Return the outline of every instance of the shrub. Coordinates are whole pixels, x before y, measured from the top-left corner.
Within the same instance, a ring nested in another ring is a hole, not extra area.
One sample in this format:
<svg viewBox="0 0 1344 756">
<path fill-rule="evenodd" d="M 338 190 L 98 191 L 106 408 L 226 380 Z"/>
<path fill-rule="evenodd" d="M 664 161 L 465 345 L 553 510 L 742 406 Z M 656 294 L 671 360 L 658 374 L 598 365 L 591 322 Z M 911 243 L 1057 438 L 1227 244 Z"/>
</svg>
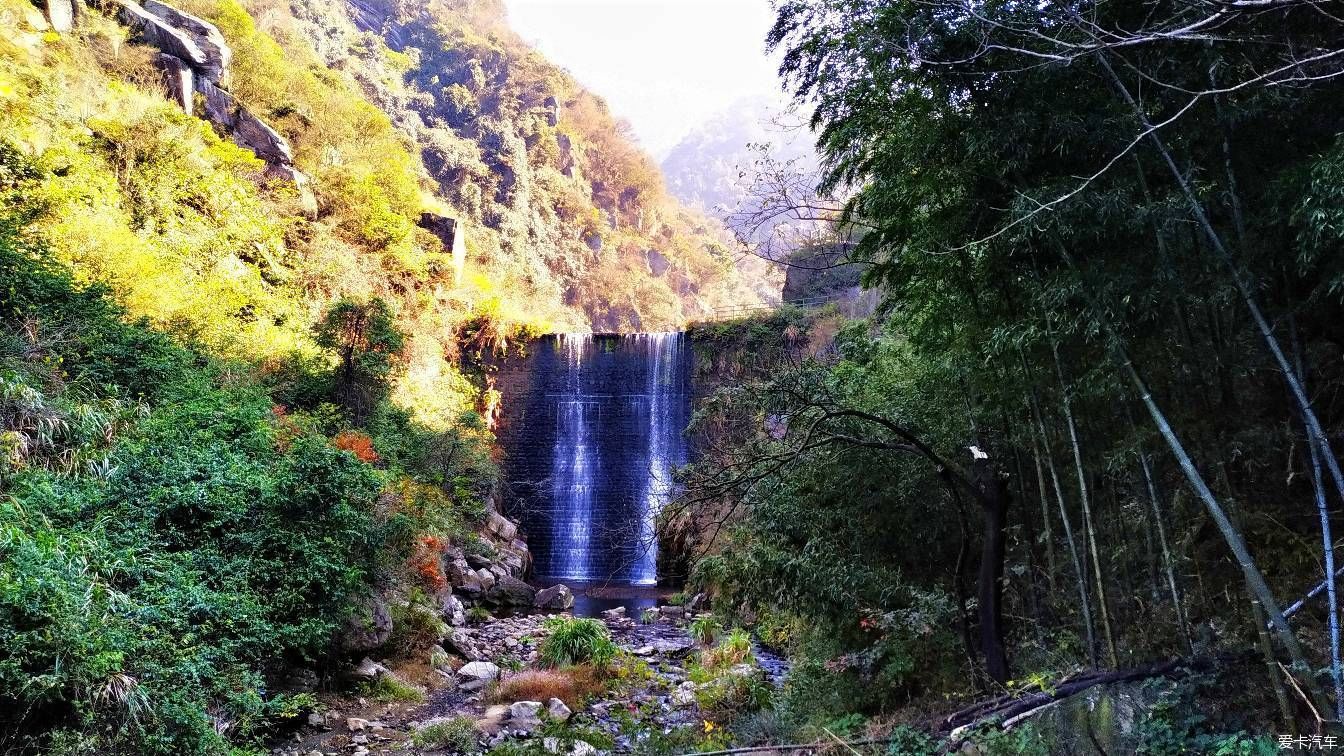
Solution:
<svg viewBox="0 0 1344 756">
<path fill-rule="evenodd" d="M 538 659 L 543 666 L 552 668 L 584 663 L 590 663 L 601 668 L 613 659 L 618 649 L 611 640 L 606 627 L 602 622 L 589 618 L 553 618 L 546 621 L 545 626 L 550 633 L 541 643 L 538 649 Z"/>
<path fill-rule="evenodd" d="M 640 624 L 645 625 L 649 625 L 654 624 L 659 616 L 659 612 L 653 608 L 646 608 L 641 613 L 639 619 Z"/>
<path fill-rule="evenodd" d="M 332 439 L 332 445 L 338 449 L 350 452 L 358 459 L 363 462 L 370 463 L 378 461 L 379 457 L 374 448 L 372 439 L 364 433 L 356 431 L 342 431 Z"/>
<path fill-rule="evenodd" d="M 422 598 L 418 594 L 405 604 L 393 604 L 390 608 L 392 623 L 392 633 L 384 647 L 399 657 L 407 657 L 434 644 L 448 632 L 448 627 L 436 610 L 416 600 Z"/>
<path fill-rule="evenodd" d="M 752 644 L 750 635 L 744 630 L 739 628 L 732 631 L 714 648 L 706 651 L 702 654 L 705 666 L 715 669 L 729 667 L 745 662 L 752 657 Z"/>
<path fill-rule="evenodd" d="M 380 702 L 392 702 L 396 701 L 411 702 L 422 702 L 426 699 L 422 690 L 399 679 L 391 674 L 383 674 L 374 680 L 360 685 L 360 694 L 372 700 Z"/>
<path fill-rule="evenodd" d="M 479 751 L 478 739 L 479 734 L 471 717 L 460 716 L 441 722 L 436 722 L 420 729 L 413 735 L 412 740 L 417 747 L 424 748 L 442 749 L 459 754 L 473 754 Z"/>
<path fill-rule="evenodd" d="M 488 621 L 493 618 L 489 611 L 481 606 L 477 605 L 469 608 L 466 613 L 466 618 L 469 623 L 474 624 L 480 624 Z"/>
<path fill-rule="evenodd" d="M 722 626 L 713 615 L 706 614 L 692 621 L 689 626 L 689 631 L 693 639 L 702 646 L 708 647 L 714 644 L 722 630 Z"/>
<path fill-rule="evenodd" d="M 746 713 L 757 711 L 768 706 L 771 700 L 771 689 L 759 676 L 753 675 L 723 674 L 715 678 L 707 685 L 697 690 L 696 699 L 701 711 L 707 718 L 718 722 L 731 721 Z"/>
</svg>

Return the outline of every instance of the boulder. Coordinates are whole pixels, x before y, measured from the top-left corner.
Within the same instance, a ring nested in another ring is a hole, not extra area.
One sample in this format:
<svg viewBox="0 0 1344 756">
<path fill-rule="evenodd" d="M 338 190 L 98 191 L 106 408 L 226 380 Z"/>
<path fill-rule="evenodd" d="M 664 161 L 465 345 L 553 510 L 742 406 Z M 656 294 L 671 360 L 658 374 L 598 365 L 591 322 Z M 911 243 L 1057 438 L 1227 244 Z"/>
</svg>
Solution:
<svg viewBox="0 0 1344 756">
<path fill-rule="evenodd" d="M 697 688 L 697 684 L 689 680 L 682 683 L 672 691 L 671 699 L 672 703 L 677 706 L 689 706 L 695 702 L 695 695 Z"/>
<path fill-rule="evenodd" d="M 287 140 L 274 129 L 263 121 L 244 109 L 239 109 L 233 132 L 233 139 L 242 146 L 248 147 L 260 158 L 270 163 L 290 164 L 293 159 L 293 152 Z"/>
<path fill-rule="evenodd" d="M 156 0 L 144 0 L 142 9 L 162 20 L 186 36 L 202 51 L 204 62 L 195 67 L 208 80 L 215 83 L 226 83 L 228 70 L 232 59 L 232 52 L 218 28 L 206 21 Z"/>
<path fill-rule="evenodd" d="M 370 723 L 365 719 L 355 717 L 351 717 L 346 720 L 347 728 L 350 732 L 358 732 L 367 729 Z"/>
<path fill-rule="evenodd" d="M 575 601 L 574 596 L 568 587 L 562 583 L 537 592 L 534 598 L 534 605 L 539 608 L 558 610 L 563 610 L 573 608 Z"/>
<path fill-rule="evenodd" d="M 251 150 L 264 161 L 275 164 L 291 164 L 293 157 L 292 149 L 286 139 L 263 121 L 240 106 L 232 95 L 209 82 L 197 81 L 197 89 L 203 96 L 205 117 L 232 137 L 236 144 Z"/>
<path fill-rule="evenodd" d="M 69 31 L 74 27 L 78 10 L 75 1 L 69 0 L 46 0 L 44 7 L 44 17 L 54 31 L 63 33 Z"/>
<path fill-rule="evenodd" d="M 656 277 L 662 277 L 667 271 L 670 266 L 667 257 L 658 250 L 650 249 L 646 251 L 646 260 L 648 268 L 651 274 Z"/>
<path fill-rule="evenodd" d="M 466 624 L 465 609 L 461 600 L 455 596 L 448 594 L 443 596 L 439 600 L 439 605 L 440 613 L 445 621 L 452 626 L 459 627 Z"/>
<path fill-rule="evenodd" d="M 679 639 L 656 639 L 652 645 L 655 652 L 659 654 L 671 657 L 682 656 L 690 652 L 694 644 L 690 638 L 683 638 Z"/>
<path fill-rule="evenodd" d="M 569 756 L 598 756 L 599 752 L 596 747 L 585 741 L 581 740 L 576 740 L 571 747 L 569 752 Z"/>
<path fill-rule="evenodd" d="M 663 617 L 674 619 L 680 619 L 685 617 L 686 612 L 684 608 L 679 606 L 663 606 L 658 609 L 659 614 Z"/>
<path fill-rule="evenodd" d="M 370 651 L 383 645 L 392 634 L 392 619 L 387 604 L 380 597 L 370 596 L 361 603 L 347 620 L 341 638 L 341 647 L 344 651 L 360 653 Z"/>
<path fill-rule="evenodd" d="M 487 591 L 486 598 L 497 605 L 514 606 L 532 606 L 537 591 L 526 583 L 511 576 L 506 575 L 497 581 L 495 585 Z"/>
<path fill-rule="evenodd" d="M 519 701 L 514 703 L 510 707 L 510 717 L 514 719 L 532 719 L 537 718 L 542 707 L 541 703 L 537 701 Z"/>
<path fill-rule="evenodd" d="M 464 690 L 476 690 L 483 687 L 490 682 L 498 678 L 500 674 L 500 667 L 488 661 L 472 661 L 460 668 L 457 672 L 460 688 Z"/>
<path fill-rule="evenodd" d="M 464 270 L 466 253 L 465 242 L 465 234 L 461 222 L 453 218 L 426 212 L 421 215 L 418 225 L 434 234 L 440 241 L 443 246 L 444 252 L 450 255 L 454 272 L 454 281 L 460 281 Z"/>
<path fill-rule="evenodd" d="M 157 53 L 153 59 L 153 64 L 159 73 L 168 99 L 178 106 L 185 112 L 191 114 L 193 108 L 194 78 L 193 70 L 182 60 L 166 53 Z"/>
<path fill-rule="evenodd" d="M 500 540 L 507 542 L 513 539 L 517 533 L 517 525 L 510 520 L 495 512 L 490 512 L 488 520 L 487 527 L 490 531 L 498 536 Z"/>
<path fill-rule="evenodd" d="M 475 574 L 483 589 L 488 594 L 497 583 L 497 578 L 495 574 L 485 567 L 477 570 Z"/>
<path fill-rule="evenodd" d="M 552 698 L 548 700 L 547 711 L 551 718 L 560 721 L 566 721 L 573 715 L 571 710 L 560 698 Z"/>
<path fill-rule="evenodd" d="M 614 608 L 602 611 L 601 614 L 604 618 L 613 620 L 623 618 L 626 616 L 627 608 L 623 605 Z"/>
<path fill-rule="evenodd" d="M 366 657 L 350 672 L 351 677 L 358 680 L 371 681 L 389 673 L 388 668 Z"/>
<path fill-rule="evenodd" d="M 148 12 L 141 6 L 129 0 L 112 0 L 116 6 L 119 20 L 144 42 L 189 64 L 192 68 L 199 69 L 205 66 L 207 60 L 204 51 L 186 34 L 162 19 Z"/>
</svg>

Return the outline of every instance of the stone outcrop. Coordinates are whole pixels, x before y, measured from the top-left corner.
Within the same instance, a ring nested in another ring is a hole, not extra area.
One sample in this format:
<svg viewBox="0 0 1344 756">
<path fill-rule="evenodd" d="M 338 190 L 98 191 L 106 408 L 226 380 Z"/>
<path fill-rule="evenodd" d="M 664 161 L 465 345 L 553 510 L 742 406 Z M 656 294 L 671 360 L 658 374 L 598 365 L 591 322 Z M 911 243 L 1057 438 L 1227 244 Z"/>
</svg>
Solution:
<svg viewBox="0 0 1344 756">
<path fill-rule="evenodd" d="M 575 602 L 575 598 L 569 588 L 562 583 L 539 591 L 534 596 L 534 604 L 537 608 L 555 610 L 564 610 L 572 608 Z"/>
<path fill-rule="evenodd" d="M 186 112 L 192 111 L 195 75 L 191 67 L 180 59 L 166 53 L 157 53 L 154 59 L 155 68 L 159 71 L 167 97 Z"/>
<path fill-rule="evenodd" d="M 293 165 L 293 149 L 282 134 L 243 106 L 227 89 L 232 51 L 216 26 L 202 19 L 158 0 L 144 0 L 143 5 L 129 0 L 111 0 L 117 17 L 138 39 L 160 51 L 154 59 L 168 97 L 190 114 L 195 111 L 195 94 L 201 94 L 201 115 L 240 146 L 250 150 L 267 164 L 265 178 L 291 184 L 298 190 L 301 210 L 310 217 L 317 213 L 316 199 L 309 186 L 308 178 Z M 48 13 L 61 4 L 52 0 L 48 4 Z"/>
<path fill-rule="evenodd" d="M 289 165 L 293 158 L 292 150 L 287 140 L 270 126 L 241 106 L 231 94 L 208 81 L 202 80 L 197 83 L 197 89 L 203 96 L 205 114 L 208 120 L 232 135 L 235 142 L 251 150 L 269 164 Z"/>
<path fill-rule="evenodd" d="M 43 6 L 43 15 L 52 30 L 63 33 L 71 30 L 77 22 L 77 15 L 81 9 L 77 0 L 46 0 Z"/>
<path fill-rule="evenodd" d="M 523 581 L 508 575 L 499 578 L 494 586 L 486 591 L 486 600 L 494 604 L 504 606 L 532 606 L 535 600 L 536 590 Z"/>
<path fill-rule="evenodd" d="M 191 41 L 202 54 L 202 61 L 195 66 L 206 80 L 222 85 L 227 84 L 229 69 L 232 59 L 232 52 L 217 27 L 197 17 L 155 0 L 146 0 L 141 7 L 148 13 L 158 18 Z"/>
<path fill-rule="evenodd" d="M 128 0 L 114 0 L 117 8 L 117 18 L 143 42 L 156 48 L 161 52 L 179 59 L 199 72 L 206 63 L 205 53 L 192 39 L 188 34 L 174 27 L 167 21 L 147 11 L 141 6 Z"/>
<path fill-rule="evenodd" d="M 460 283 L 464 270 L 466 253 L 465 240 L 461 222 L 456 219 L 427 212 L 421 215 L 418 225 L 432 233 L 440 240 L 446 253 L 450 256 L 454 273 L 454 283 Z"/>
<path fill-rule="evenodd" d="M 391 635 L 392 629 L 392 620 L 388 605 L 379 597 L 371 596 L 361 603 L 347 620 L 341 639 L 342 649 L 349 652 L 365 652 L 374 650 L 386 642 Z"/>
</svg>

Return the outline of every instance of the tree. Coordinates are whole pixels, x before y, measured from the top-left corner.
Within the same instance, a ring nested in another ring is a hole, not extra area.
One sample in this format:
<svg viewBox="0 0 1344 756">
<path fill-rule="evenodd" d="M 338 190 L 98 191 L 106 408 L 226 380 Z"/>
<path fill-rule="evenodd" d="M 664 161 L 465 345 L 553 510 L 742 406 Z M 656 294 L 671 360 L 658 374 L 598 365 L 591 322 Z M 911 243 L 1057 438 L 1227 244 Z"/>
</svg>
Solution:
<svg viewBox="0 0 1344 756">
<path fill-rule="evenodd" d="M 390 308 L 380 297 L 363 303 L 344 298 L 335 302 L 315 329 L 315 338 L 319 345 L 336 353 L 339 363 L 334 375 L 333 399 L 348 412 L 354 424 L 364 424 L 373 409 L 387 394 L 389 376 L 400 360 L 400 354 L 404 346 L 404 335 L 397 328 Z"/>
</svg>

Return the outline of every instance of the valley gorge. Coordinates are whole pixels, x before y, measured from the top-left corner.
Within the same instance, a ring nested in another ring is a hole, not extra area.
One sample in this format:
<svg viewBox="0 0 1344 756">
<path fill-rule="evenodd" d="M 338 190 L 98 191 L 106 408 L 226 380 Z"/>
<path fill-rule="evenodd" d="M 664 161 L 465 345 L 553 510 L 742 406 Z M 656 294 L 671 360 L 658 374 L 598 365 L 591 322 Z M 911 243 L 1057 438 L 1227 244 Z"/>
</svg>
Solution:
<svg viewBox="0 0 1344 756">
<path fill-rule="evenodd" d="M 808 0 L 647 1 L 616 5 L 550 0 L 0 0 L 0 754 L 524 756 L 857 754 L 863 756 L 1331 753 L 1344 747 L 1344 675 L 1335 549 L 1344 489 L 1338 450 L 1343 423 L 1344 23 L 1322 2 L 1085 3 L 1074 7 Z M 697 49 L 692 31 L 738 43 Z"/>
</svg>

